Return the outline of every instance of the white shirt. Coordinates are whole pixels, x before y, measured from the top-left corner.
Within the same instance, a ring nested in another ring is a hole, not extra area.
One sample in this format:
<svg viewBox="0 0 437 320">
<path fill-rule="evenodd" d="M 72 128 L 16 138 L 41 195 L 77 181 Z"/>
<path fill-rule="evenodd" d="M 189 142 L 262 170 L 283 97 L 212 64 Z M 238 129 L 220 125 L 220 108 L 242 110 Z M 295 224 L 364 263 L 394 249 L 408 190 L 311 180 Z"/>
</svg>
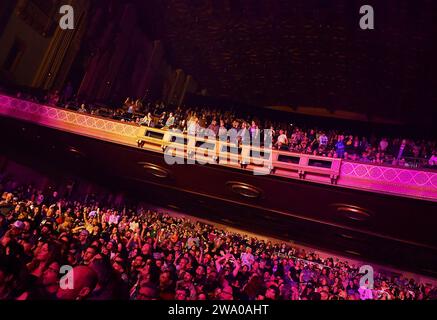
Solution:
<svg viewBox="0 0 437 320">
<path fill-rule="evenodd" d="M 433 166 L 437 166 L 437 155 L 433 155 L 429 160 L 429 165 Z"/>
<path fill-rule="evenodd" d="M 387 149 L 388 145 L 388 141 L 386 140 L 381 140 L 380 143 L 380 147 L 382 151 L 385 151 Z"/>
<path fill-rule="evenodd" d="M 119 218 L 118 216 L 113 214 L 113 216 L 112 214 L 109 218 L 109 224 L 118 224 L 118 220 Z"/>
<path fill-rule="evenodd" d="M 319 138 L 319 144 L 322 145 L 327 145 L 328 143 L 328 137 L 325 135 L 321 135 Z"/>
<path fill-rule="evenodd" d="M 171 116 L 167 119 L 166 124 L 167 127 L 174 125 L 175 118 L 173 117 L 175 116 Z"/>
<path fill-rule="evenodd" d="M 225 136 L 227 133 L 227 129 L 223 126 L 222 125 L 219 129 L 219 131 L 218 135 L 221 136 Z"/>
<path fill-rule="evenodd" d="M 246 265 L 250 267 L 254 260 L 254 256 L 250 253 L 245 252 L 241 254 L 241 257 L 242 265 Z"/>
<path fill-rule="evenodd" d="M 133 220 L 130 224 L 130 230 L 135 231 L 139 228 L 139 223 L 134 221 Z"/>
<path fill-rule="evenodd" d="M 277 141 L 282 144 L 286 144 L 288 139 L 287 140 L 287 136 L 284 134 L 280 134 L 277 140 Z"/>
<path fill-rule="evenodd" d="M 190 135 L 196 135 L 196 134 L 198 131 L 199 125 L 195 122 L 193 121 L 189 123 L 187 129 L 187 133 Z"/>
</svg>

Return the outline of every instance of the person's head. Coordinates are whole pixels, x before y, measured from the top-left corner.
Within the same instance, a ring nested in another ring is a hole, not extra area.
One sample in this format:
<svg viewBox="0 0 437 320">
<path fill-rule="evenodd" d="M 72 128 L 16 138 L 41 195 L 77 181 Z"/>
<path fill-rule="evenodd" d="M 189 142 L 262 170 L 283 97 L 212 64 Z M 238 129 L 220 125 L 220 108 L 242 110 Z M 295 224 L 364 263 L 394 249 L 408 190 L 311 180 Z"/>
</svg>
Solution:
<svg viewBox="0 0 437 320">
<path fill-rule="evenodd" d="M 119 257 L 118 257 L 116 258 L 115 258 L 112 264 L 112 268 L 115 269 L 113 270 L 119 274 L 123 274 L 125 272 L 124 263 L 124 262 L 123 258 Z"/>
<path fill-rule="evenodd" d="M 43 263 L 50 263 L 55 259 L 56 259 L 59 252 L 58 247 L 55 243 L 49 242 L 40 242 L 34 250 L 34 256 L 36 261 Z"/>
<path fill-rule="evenodd" d="M 196 275 L 199 277 L 203 277 L 205 274 L 205 270 L 204 266 L 200 265 L 196 268 Z"/>
<path fill-rule="evenodd" d="M 89 234 L 87 230 L 82 230 L 79 235 L 79 241 L 82 243 L 86 242 L 88 237 L 88 233 Z"/>
<path fill-rule="evenodd" d="M 97 253 L 97 248 L 94 246 L 89 246 L 85 251 L 83 257 L 83 261 L 86 265 L 90 263 Z"/>
<path fill-rule="evenodd" d="M 106 248 L 110 251 L 113 251 L 115 249 L 114 245 L 114 241 L 110 241 L 106 244 Z"/>
<path fill-rule="evenodd" d="M 96 273 L 98 281 L 97 282 L 96 289 L 101 289 L 106 287 L 113 279 L 113 270 L 110 263 L 109 259 L 102 258 L 104 259 L 94 259 L 89 265 L 90 268 Z"/>
<path fill-rule="evenodd" d="M 98 235 L 99 233 L 100 228 L 96 223 L 93 227 L 93 234 Z"/>
<path fill-rule="evenodd" d="M 165 271 L 160 274 L 159 279 L 160 285 L 163 286 L 168 285 L 171 281 L 171 275 L 169 271 Z"/>
<path fill-rule="evenodd" d="M 149 282 L 146 282 L 141 284 L 140 288 L 136 296 L 136 300 L 157 300 L 159 297 L 159 292 L 155 285 Z"/>
<path fill-rule="evenodd" d="M 138 269 L 142 268 L 145 264 L 145 263 L 144 259 L 142 255 L 138 255 L 133 259 L 132 264 L 132 268 L 134 269 Z"/>
<path fill-rule="evenodd" d="M 23 232 L 24 228 L 24 223 L 22 221 L 16 220 L 11 226 L 11 233 L 13 236 L 17 236 L 21 234 Z"/>
<path fill-rule="evenodd" d="M 329 299 L 329 295 L 328 291 L 323 290 L 323 291 L 320 292 L 320 298 L 321 296 L 320 300 L 327 300 Z"/>
<path fill-rule="evenodd" d="M 87 266 L 75 266 L 71 271 L 71 278 L 69 278 L 72 282 L 72 284 L 61 285 L 57 292 L 57 298 L 61 300 L 83 300 L 87 298 L 92 292 L 96 286 L 98 279 L 97 275 L 94 270 Z"/>
<path fill-rule="evenodd" d="M 155 264 L 158 269 L 159 269 L 163 268 L 164 264 L 164 263 L 162 259 L 159 259 L 155 261 Z"/>
<path fill-rule="evenodd" d="M 186 268 L 184 267 L 188 264 L 188 260 L 184 257 L 182 258 L 180 258 L 179 262 L 179 266 L 181 269 Z"/>
<path fill-rule="evenodd" d="M 242 272 L 245 273 L 247 273 L 249 270 L 249 266 L 248 265 L 244 265 L 242 268 Z"/>
<path fill-rule="evenodd" d="M 279 294 L 278 289 L 277 287 L 272 285 L 268 288 L 267 289 L 265 293 L 265 298 L 272 300 L 276 300 Z"/>
<path fill-rule="evenodd" d="M 220 300 L 233 300 L 233 290 L 231 286 L 225 286 L 221 291 L 220 296 Z"/>
<path fill-rule="evenodd" d="M 14 209 L 14 213 L 17 214 L 22 210 L 22 208 L 21 204 L 17 204 Z"/>
<path fill-rule="evenodd" d="M 60 264 L 54 260 L 43 273 L 42 278 L 42 284 L 47 287 L 47 286 L 51 286 L 56 285 L 59 283 L 59 278 Z"/>
<path fill-rule="evenodd" d="M 192 276 L 189 272 L 185 272 L 183 276 L 184 283 L 185 282 L 187 283 L 192 281 Z"/>
<path fill-rule="evenodd" d="M 143 255 L 147 255 L 150 254 L 151 250 L 151 245 L 147 243 L 146 243 L 142 246 L 141 251 Z"/>
<path fill-rule="evenodd" d="M 175 300 L 184 301 L 182 300 L 187 300 L 187 297 L 189 297 L 189 291 L 183 288 L 178 288 L 176 291 L 175 296 Z"/>
</svg>

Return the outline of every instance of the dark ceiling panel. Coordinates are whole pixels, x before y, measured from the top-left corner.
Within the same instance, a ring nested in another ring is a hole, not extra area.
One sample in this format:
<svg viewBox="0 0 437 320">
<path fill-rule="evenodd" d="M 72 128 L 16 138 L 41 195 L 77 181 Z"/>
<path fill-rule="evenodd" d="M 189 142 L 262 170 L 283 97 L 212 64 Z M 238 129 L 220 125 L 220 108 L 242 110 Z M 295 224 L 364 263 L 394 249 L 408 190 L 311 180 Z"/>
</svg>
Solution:
<svg viewBox="0 0 437 320">
<path fill-rule="evenodd" d="M 430 115 L 432 103 L 437 101 L 436 91 L 431 89 L 437 85 L 434 75 L 437 70 L 435 60 L 437 53 L 435 15 L 437 11 L 437 2 L 430 0 L 412 1 L 403 0 L 389 1 L 367 1 L 375 10 L 375 30 L 363 31 L 359 27 L 361 1 L 346 0 L 334 1 L 307 0 L 283 1 L 278 0 L 252 1 L 201 1 L 169 0 L 159 6 L 162 19 L 158 19 L 160 24 L 164 25 L 156 36 L 164 41 L 166 49 L 174 65 L 180 67 L 193 76 L 213 96 L 222 97 L 257 105 L 304 105 L 353 110 L 359 112 L 412 119 L 406 115 L 414 108 L 420 108 Z M 144 5 L 144 12 L 151 6 L 147 1 Z"/>
</svg>

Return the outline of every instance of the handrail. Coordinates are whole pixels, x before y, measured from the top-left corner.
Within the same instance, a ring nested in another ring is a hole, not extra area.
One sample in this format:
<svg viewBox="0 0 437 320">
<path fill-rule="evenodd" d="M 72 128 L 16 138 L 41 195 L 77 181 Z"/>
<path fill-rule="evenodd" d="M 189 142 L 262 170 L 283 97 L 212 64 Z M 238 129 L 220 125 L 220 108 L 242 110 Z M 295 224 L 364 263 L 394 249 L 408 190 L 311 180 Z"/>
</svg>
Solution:
<svg viewBox="0 0 437 320">
<path fill-rule="evenodd" d="M 286 178 L 297 178 L 306 179 L 320 183 L 329 183 L 329 177 L 332 183 L 338 184 L 344 187 L 437 201 L 437 174 L 435 170 L 390 166 L 381 164 L 356 162 L 334 158 L 311 155 L 279 150 L 273 150 L 269 153 L 257 155 L 253 152 L 269 150 L 256 146 L 251 146 L 250 150 L 245 149 L 244 155 L 247 161 L 243 168 L 248 167 L 256 174 L 272 174 Z M 6 116 L 34 122 L 42 125 L 72 132 L 78 134 L 103 139 L 102 134 L 109 141 L 133 146 L 137 142 L 139 147 L 144 147 L 147 141 L 147 149 L 156 152 L 161 147 L 163 151 L 173 141 L 167 130 L 147 127 L 134 123 L 116 121 L 104 117 L 53 107 L 0 94 L 0 114 Z M 209 163 L 210 158 L 214 158 L 212 163 L 235 168 L 242 163 L 241 154 L 227 148 L 236 146 L 219 140 L 213 141 L 216 147 L 205 156 L 205 149 L 201 144 L 206 141 L 201 137 L 197 137 L 193 146 L 199 146 L 196 160 L 200 163 Z M 186 134 L 180 133 L 183 148 L 176 154 L 176 158 L 188 159 L 187 155 Z M 149 138 L 144 136 L 147 130 L 150 134 Z M 226 145 L 226 150 L 220 150 Z"/>
<path fill-rule="evenodd" d="M 304 179 L 307 174 L 312 174 L 324 176 L 328 176 L 332 184 L 336 183 L 339 176 L 341 163 L 342 159 L 297 153 L 250 145 L 246 149 L 244 144 L 235 145 L 234 143 L 226 142 L 219 139 L 206 139 L 200 136 L 191 137 L 187 134 L 166 129 L 160 129 L 143 126 L 138 129 L 138 146 L 142 148 L 147 144 L 158 145 L 164 150 L 171 145 L 175 146 L 173 137 L 184 143 L 184 156 L 187 158 L 192 158 L 191 150 L 197 154 L 199 149 L 207 149 L 214 154 L 213 159 L 220 164 L 226 163 L 228 159 L 235 163 L 239 163 L 242 168 L 246 168 L 248 165 L 261 166 L 266 169 L 269 173 L 277 170 L 281 170 L 291 173 L 295 172 L 300 179 Z M 295 159 L 294 163 L 282 160 L 281 157 L 286 157 Z M 259 153 L 259 157 L 253 156 Z M 204 145 L 209 143 L 209 147 Z M 226 150 L 222 149 L 226 146 Z"/>
<path fill-rule="evenodd" d="M 55 105 L 48 105 L 46 106 L 62 110 L 67 110 L 70 112 L 77 113 L 77 114 L 89 116 L 94 118 L 108 120 L 117 123 L 122 123 L 134 127 L 140 127 L 138 126 L 145 127 L 137 123 L 117 120 L 112 118 L 89 113 L 83 113 L 73 110 L 67 108 L 63 108 Z M 387 163 L 379 163 L 367 162 L 356 160 L 347 159 L 348 162 L 353 162 L 357 163 L 370 164 L 376 166 L 380 166 L 396 168 L 414 170 L 423 171 L 436 172 L 437 170 L 429 167 L 419 167 L 421 168 L 406 166 L 389 164 Z M 11 98 L 36 104 L 43 105 L 42 103 L 28 99 L 11 97 Z M 414 161 L 426 162 L 429 161 L 425 158 L 405 157 L 405 159 L 410 159 Z M 330 157 L 317 156 L 324 160 Z M 161 129 L 149 127 L 149 129 L 154 129 L 159 130 Z M 155 118 L 160 118 L 156 115 L 151 115 Z M 283 152 L 294 153 L 295 152 L 285 151 Z"/>
</svg>

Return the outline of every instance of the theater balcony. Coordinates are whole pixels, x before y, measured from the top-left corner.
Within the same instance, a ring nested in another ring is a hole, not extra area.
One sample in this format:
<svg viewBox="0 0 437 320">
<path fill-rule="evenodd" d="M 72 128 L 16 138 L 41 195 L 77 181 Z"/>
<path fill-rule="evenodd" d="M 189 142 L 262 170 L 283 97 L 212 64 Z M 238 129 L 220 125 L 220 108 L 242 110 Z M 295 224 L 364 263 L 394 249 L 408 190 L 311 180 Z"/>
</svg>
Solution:
<svg viewBox="0 0 437 320">
<path fill-rule="evenodd" d="M 229 154 L 229 145 L 212 142 L 213 161 L 205 165 L 195 164 L 167 165 L 162 149 L 169 141 L 165 131 L 38 104 L 0 95 L 0 121 L 3 144 L 0 153 L 3 157 L 43 168 L 56 167 L 116 184 L 134 194 L 164 207 L 177 208 L 190 214 L 253 232 L 311 246 L 378 263 L 437 277 L 437 235 L 435 228 L 437 221 L 437 172 L 360 163 L 272 150 L 263 150 L 257 159 L 254 148 L 250 153 L 250 164 L 244 169 L 239 164 L 243 153 Z M 211 155 L 201 148 L 203 141 L 199 138 L 194 144 L 197 153 L 206 158 Z M 188 164 L 187 147 L 183 145 L 181 158 Z M 225 157 L 236 161 L 225 163 L 219 161 Z M 181 136 L 183 142 L 188 138 Z"/>
</svg>

